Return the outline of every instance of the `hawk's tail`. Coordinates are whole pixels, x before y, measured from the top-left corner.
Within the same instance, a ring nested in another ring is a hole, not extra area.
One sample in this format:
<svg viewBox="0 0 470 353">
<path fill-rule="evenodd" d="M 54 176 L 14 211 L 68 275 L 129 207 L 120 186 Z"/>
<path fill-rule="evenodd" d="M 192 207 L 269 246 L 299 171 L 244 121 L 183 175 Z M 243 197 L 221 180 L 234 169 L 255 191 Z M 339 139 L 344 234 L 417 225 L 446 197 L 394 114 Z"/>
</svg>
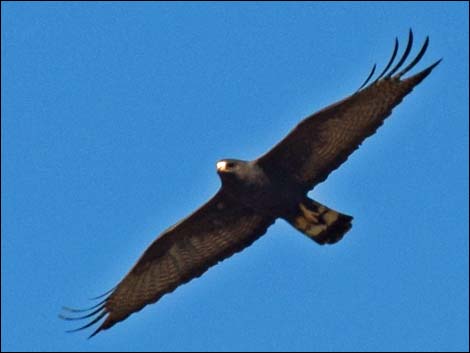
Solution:
<svg viewBox="0 0 470 353">
<path fill-rule="evenodd" d="M 285 218 L 289 223 L 301 232 L 321 245 L 326 244 L 332 244 L 338 242 L 351 227 L 352 216 L 342 214 L 306 197 L 298 206 L 296 212 Z"/>
</svg>

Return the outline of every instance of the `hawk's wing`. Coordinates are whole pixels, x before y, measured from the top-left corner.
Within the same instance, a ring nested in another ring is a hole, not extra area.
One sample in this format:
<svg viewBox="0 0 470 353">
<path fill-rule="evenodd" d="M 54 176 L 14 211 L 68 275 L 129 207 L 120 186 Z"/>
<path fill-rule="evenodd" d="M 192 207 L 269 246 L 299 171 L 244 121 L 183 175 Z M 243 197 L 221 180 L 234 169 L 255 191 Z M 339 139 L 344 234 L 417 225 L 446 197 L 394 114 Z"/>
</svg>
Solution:
<svg viewBox="0 0 470 353">
<path fill-rule="evenodd" d="M 104 321 L 92 335 L 109 328 L 116 323 L 125 319 L 131 314 L 142 309 L 146 305 L 156 302 L 165 294 L 171 292 L 179 286 L 201 275 L 213 265 L 250 245 L 266 232 L 267 228 L 274 222 L 274 218 L 258 214 L 240 204 L 221 189 L 212 199 L 188 217 L 167 230 L 156 239 L 148 248 L 130 271 L 105 300 L 90 314 L 77 318 L 65 318 L 69 319 L 80 319 L 96 316 L 91 322 L 80 329 L 88 327 L 105 317 Z M 69 311 L 83 311 L 81 310 L 69 309 Z"/>
<path fill-rule="evenodd" d="M 423 47 L 417 56 L 407 67 L 397 74 L 393 75 L 404 62 L 411 48 L 412 40 L 411 30 L 407 47 L 400 61 L 385 77 L 381 79 L 391 65 L 398 48 L 398 42 L 395 40 L 395 49 L 391 59 L 379 78 L 370 85 L 345 99 L 330 106 L 308 117 L 297 125 L 286 137 L 267 153 L 259 158 L 257 162 L 268 174 L 291 180 L 301 185 L 307 190 L 326 179 L 329 174 L 343 163 L 353 151 L 357 149 L 364 139 L 373 134 L 383 122 L 391 113 L 392 109 L 401 102 L 404 97 L 430 73 L 440 60 L 416 75 L 405 79 L 401 79 L 402 75 L 409 71 L 423 56 L 428 44 L 428 37 Z"/>
</svg>

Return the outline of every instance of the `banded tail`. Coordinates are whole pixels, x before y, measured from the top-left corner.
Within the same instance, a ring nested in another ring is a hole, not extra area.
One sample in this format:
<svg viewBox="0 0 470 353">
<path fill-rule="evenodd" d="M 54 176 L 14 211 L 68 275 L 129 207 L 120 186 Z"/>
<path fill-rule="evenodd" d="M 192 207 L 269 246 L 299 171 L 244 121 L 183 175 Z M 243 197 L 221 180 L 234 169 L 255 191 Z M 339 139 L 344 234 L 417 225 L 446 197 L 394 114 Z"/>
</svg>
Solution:
<svg viewBox="0 0 470 353">
<path fill-rule="evenodd" d="M 332 244 L 338 242 L 351 227 L 352 226 L 351 222 L 354 217 L 340 213 L 325 206 L 315 201 L 308 198 L 305 198 L 298 206 L 297 212 L 285 219 L 298 230 L 319 244 Z"/>
</svg>

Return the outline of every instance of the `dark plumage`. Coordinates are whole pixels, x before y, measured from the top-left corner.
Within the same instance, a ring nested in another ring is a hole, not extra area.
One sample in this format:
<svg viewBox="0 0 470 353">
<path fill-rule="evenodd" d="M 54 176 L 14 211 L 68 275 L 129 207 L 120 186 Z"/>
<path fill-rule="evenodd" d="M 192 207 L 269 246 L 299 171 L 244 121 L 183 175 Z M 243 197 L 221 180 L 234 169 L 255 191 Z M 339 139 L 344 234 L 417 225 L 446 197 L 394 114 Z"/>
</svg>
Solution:
<svg viewBox="0 0 470 353">
<path fill-rule="evenodd" d="M 334 243 L 341 239 L 351 227 L 352 216 L 342 214 L 308 198 L 307 193 L 343 163 L 353 151 L 357 149 L 364 139 L 373 134 L 396 105 L 437 66 L 440 60 L 412 77 L 402 79 L 403 75 L 413 68 L 423 56 L 428 44 L 428 37 L 414 60 L 399 72 L 411 51 L 413 36 L 410 30 L 407 47 L 396 65 L 391 68 L 398 51 L 398 43 L 396 39 L 392 57 L 380 74 L 371 84 L 367 85 L 375 71 L 375 64 L 371 73 L 358 92 L 304 119 L 281 141 L 264 155 L 253 161 L 227 159 L 217 162 L 217 170 L 223 185 L 212 199 L 188 217 L 163 232 L 148 248 L 127 275 L 105 298 L 102 302 L 89 309 L 90 313 L 80 317 L 62 317 L 68 320 L 92 318 L 91 322 L 78 329 L 86 328 L 105 318 L 92 335 L 109 328 L 151 303 L 158 301 L 162 296 L 203 273 L 213 265 L 250 245 L 267 231 L 268 227 L 278 218 L 283 218 L 301 232 L 319 244 Z M 88 311 L 66 308 L 71 313 Z"/>
</svg>

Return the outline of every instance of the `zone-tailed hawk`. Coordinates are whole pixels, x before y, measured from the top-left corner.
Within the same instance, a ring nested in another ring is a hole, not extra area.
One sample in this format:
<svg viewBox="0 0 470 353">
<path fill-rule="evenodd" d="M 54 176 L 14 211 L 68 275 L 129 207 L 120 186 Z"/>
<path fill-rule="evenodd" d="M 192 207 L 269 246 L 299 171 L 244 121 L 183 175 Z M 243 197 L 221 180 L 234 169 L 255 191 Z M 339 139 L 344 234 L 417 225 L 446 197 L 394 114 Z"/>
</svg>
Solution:
<svg viewBox="0 0 470 353">
<path fill-rule="evenodd" d="M 395 106 L 439 64 L 439 60 L 414 76 L 403 78 L 404 74 L 413 68 L 423 56 L 428 46 L 428 36 L 416 57 L 405 67 L 401 69 L 411 51 L 413 36 L 410 29 L 407 45 L 399 61 L 392 67 L 398 51 L 398 42 L 396 38 L 392 55 L 388 63 L 374 81 L 367 85 L 375 72 L 375 65 L 367 79 L 356 93 L 304 119 L 277 145 L 258 159 L 251 161 L 228 159 L 219 161 L 216 166 L 222 185 L 218 192 L 204 205 L 189 216 L 165 231 L 151 244 L 121 282 L 109 292 L 103 301 L 91 308 L 83 310 L 63 308 L 71 313 L 92 311 L 81 317 L 61 317 L 70 320 L 92 318 L 91 322 L 76 330 L 87 328 L 104 318 L 101 324 L 90 337 L 103 330 L 107 329 L 147 305 L 155 302 L 181 285 L 201 275 L 213 265 L 250 245 L 265 233 L 270 225 L 278 218 L 283 218 L 298 230 L 320 244 L 333 244 L 340 240 L 351 227 L 352 217 L 333 210 L 309 198 L 307 193 L 343 163 L 353 151 L 357 149 L 364 139 L 373 134 L 390 114 Z"/>
</svg>

